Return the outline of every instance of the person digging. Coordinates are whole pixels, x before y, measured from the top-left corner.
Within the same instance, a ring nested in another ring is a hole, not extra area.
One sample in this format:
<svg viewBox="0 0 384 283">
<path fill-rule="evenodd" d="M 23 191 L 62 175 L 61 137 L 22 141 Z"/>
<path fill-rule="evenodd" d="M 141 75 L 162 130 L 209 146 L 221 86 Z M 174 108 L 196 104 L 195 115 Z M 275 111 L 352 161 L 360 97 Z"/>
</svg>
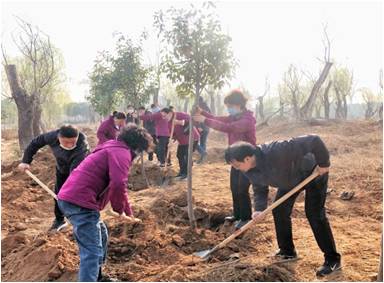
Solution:
<svg viewBox="0 0 384 283">
<path fill-rule="evenodd" d="M 57 196 L 59 206 L 73 227 L 73 234 L 79 247 L 80 261 L 78 280 L 82 282 L 111 281 L 116 281 L 106 275 L 102 275 L 102 266 L 106 260 L 108 237 L 107 227 L 100 218 L 100 212 L 110 202 L 112 208 L 123 220 L 133 222 L 140 222 L 138 218 L 134 218 L 127 192 L 128 174 L 134 158 L 142 152 L 153 150 L 153 141 L 151 136 L 145 129 L 131 123 L 122 129 L 116 140 L 111 140 L 97 146 L 71 174 Z"/>
<path fill-rule="evenodd" d="M 87 155 L 89 152 L 89 146 L 86 137 L 83 133 L 79 132 L 77 128 L 71 125 L 64 125 L 58 129 L 38 136 L 32 140 L 25 150 L 23 156 L 22 161 L 17 167 L 23 172 L 30 169 L 30 166 L 37 151 L 47 145 L 51 148 L 53 154 L 56 160 L 56 174 L 55 193 L 58 193 L 70 174 L 80 163 Z M 55 218 L 49 230 L 50 231 L 59 231 L 67 225 L 62 212 L 58 206 L 56 199 L 55 201 L 54 212 Z"/>
<path fill-rule="evenodd" d="M 257 218 L 267 206 L 268 196 L 268 185 L 278 188 L 275 200 L 279 199 L 292 188 L 311 174 L 313 170 L 318 170 L 319 176 L 304 187 L 305 193 L 305 212 L 318 245 L 324 255 L 325 260 L 323 265 L 317 270 L 316 275 L 321 276 L 327 275 L 341 268 L 341 256 L 337 251 L 331 228 L 326 215 L 325 205 L 330 161 L 329 153 L 323 141 L 317 135 L 306 135 L 282 141 L 275 141 L 271 143 L 255 146 L 246 142 L 237 142 L 231 145 L 225 152 L 225 160 L 235 168 L 243 172 L 254 186 L 255 211 L 251 217 Z M 291 214 L 293 206 L 298 195 L 299 191 L 273 210 L 273 215 L 278 245 L 279 249 L 274 257 L 280 260 L 298 259 L 293 241 L 292 234 Z"/>
</svg>

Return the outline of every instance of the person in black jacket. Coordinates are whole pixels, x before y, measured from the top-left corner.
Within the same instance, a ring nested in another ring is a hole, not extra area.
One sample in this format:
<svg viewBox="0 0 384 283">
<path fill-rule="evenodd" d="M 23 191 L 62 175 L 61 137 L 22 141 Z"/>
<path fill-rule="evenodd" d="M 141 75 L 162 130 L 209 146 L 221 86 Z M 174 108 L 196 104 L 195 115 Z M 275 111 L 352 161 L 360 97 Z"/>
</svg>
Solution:
<svg viewBox="0 0 384 283">
<path fill-rule="evenodd" d="M 50 147 L 56 160 L 56 177 L 55 192 L 57 195 L 72 170 L 76 168 L 87 155 L 89 152 L 89 146 L 85 135 L 77 130 L 78 129 L 71 125 L 64 125 L 59 129 L 40 135 L 33 139 L 24 152 L 22 160 L 18 167 L 22 171 L 29 170 L 31 162 L 33 161 L 33 157 L 39 149 L 47 145 Z M 64 219 L 64 215 L 59 209 L 56 199 L 54 208 L 55 218 L 51 227 L 50 230 L 55 230 L 59 231 L 67 225 Z"/>
<path fill-rule="evenodd" d="M 126 124 L 131 123 L 136 123 L 134 124 L 139 125 L 139 119 L 137 118 L 137 114 L 135 109 L 133 105 L 128 105 L 127 108 L 126 120 Z"/>
<path fill-rule="evenodd" d="M 143 127 L 149 132 L 153 139 L 154 144 L 157 145 L 157 141 L 155 125 L 154 121 L 149 120 L 147 121 L 143 121 Z M 151 111 L 147 110 L 146 110 L 144 106 L 140 106 L 138 110 L 140 111 L 144 111 L 144 114 L 148 114 L 152 113 Z M 153 161 L 153 152 L 149 152 L 148 155 L 148 159 L 149 161 Z M 151 108 L 152 106 L 154 107 L 155 105 L 153 104 L 152 103 Z"/>
<path fill-rule="evenodd" d="M 202 163 L 206 160 L 207 154 L 206 145 L 209 133 L 209 127 L 203 123 L 198 123 L 198 128 L 200 132 L 200 140 L 198 146 L 197 144 L 197 149 L 200 155 L 200 157 L 198 161 L 197 160 L 197 164 L 201 164 Z M 207 104 L 201 96 L 199 96 L 199 106 L 202 110 L 208 112 L 206 113 L 211 113 L 211 111 Z"/>
<path fill-rule="evenodd" d="M 341 256 L 337 251 L 331 228 L 326 215 L 325 204 L 330 163 L 329 153 L 323 141 L 317 135 L 307 135 L 283 141 L 277 141 L 267 144 L 255 146 L 245 142 L 238 142 L 231 145 L 225 152 L 225 160 L 237 169 L 242 171 L 254 186 L 255 210 L 252 217 L 256 219 L 267 206 L 268 196 L 268 185 L 278 188 L 275 200 L 280 198 L 316 170 L 320 175 L 304 187 L 305 193 L 305 212 L 318 245 L 324 254 L 325 262 L 317 271 L 317 276 L 323 276 L 341 268 Z M 296 198 L 300 192 L 299 191 L 273 210 L 273 214 L 279 250 L 275 256 L 284 259 L 295 259 L 297 256 L 292 237 L 291 213 Z"/>
</svg>

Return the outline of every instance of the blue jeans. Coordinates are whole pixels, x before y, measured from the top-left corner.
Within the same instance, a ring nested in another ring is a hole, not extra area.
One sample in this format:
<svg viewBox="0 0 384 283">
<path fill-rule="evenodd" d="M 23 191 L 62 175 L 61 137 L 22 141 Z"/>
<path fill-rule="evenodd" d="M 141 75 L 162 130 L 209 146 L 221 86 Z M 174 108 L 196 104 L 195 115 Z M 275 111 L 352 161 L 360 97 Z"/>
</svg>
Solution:
<svg viewBox="0 0 384 283">
<path fill-rule="evenodd" d="M 80 265 L 78 279 L 81 282 L 96 282 L 98 278 L 100 268 L 106 259 L 107 252 L 108 232 L 106 226 L 100 219 L 100 215 L 99 211 L 84 208 L 62 200 L 58 200 L 58 204 L 60 209 L 73 226 L 73 233 L 79 247 L 80 259 Z"/>
<path fill-rule="evenodd" d="M 203 129 L 200 136 L 200 142 L 197 147 L 197 149 L 198 151 L 201 156 L 206 154 L 206 145 L 209 132 L 209 128 Z"/>
</svg>

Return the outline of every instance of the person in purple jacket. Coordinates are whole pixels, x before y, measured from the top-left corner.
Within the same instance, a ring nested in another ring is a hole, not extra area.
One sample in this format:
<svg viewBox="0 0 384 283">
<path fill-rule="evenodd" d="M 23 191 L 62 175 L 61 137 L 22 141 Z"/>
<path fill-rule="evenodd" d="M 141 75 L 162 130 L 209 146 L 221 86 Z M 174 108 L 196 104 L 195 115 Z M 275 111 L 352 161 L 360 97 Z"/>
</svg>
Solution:
<svg viewBox="0 0 384 283">
<path fill-rule="evenodd" d="M 228 134 L 228 144 L 230 145 L 238 141 L 244 141 L 256 146 L 256 120 L 252 112 L 246 109 L 247 98 L 244 95 L 240 90 L 234 89 L 224 98 L 224 104 L 226 105 L 229 116 L 215 116 L 203 110 L 199 107 L 196 108 L 193 120 L 199 123 L 203 123 L 209 127 Z M 232 166 L 230 176 L 230 186 L 232 194 L 233 206 L 233 215 L 226 217 L 226 220 L 231 221 L 235 221 L 235 225 L 236 229 L 240 229 L 244 225 L 251 219 L 252 213 L 252 207 L 249 192 L 250 182 L 241 172 Z"/>
<path fill-rule="evenodd" d="M 58 194 L 58 204 L 62 212 L 73 226 L 73 233 L 78 245 L 80 256 L 79 281 L 86 282 L 105 281 L 106 277 L 101 274 L 101 267 L 106 258 L 108 234 L 106 226 L 100 219 L 100 212 L 110 201 L 112 209 L 124 219 L 132 221 L 140 221 L 134 217 L 128 198 L 127 191 L 128 173 L 135 156 L 143 151 L 150 151 L 153 147 L 152 138 L 146 130 L 133 124 L 129 124 L 123 128 L 116 140 L 111 140 L 97 146 L 70 175 Z"/>
<path fill-rule="evenodd" d="M 172 138 L 178 142 L 177 153 L 176 155 L 178 159 L 180 171 L 179 172 L 175 179 L 178 180 L 184 180 L 187 178 L 188 158 L 189 136 L 189 117 L 190 117 L 187 113 L 181 112 L 175 112 L 175 126 L 173 136 Z M 193 126 L 193 152 L 197 147 L 200 136 L 198 130 Z M 172 123 L 170 120 L 169 127 L 171 127 Z"/>
<path fill-rule="evenodd" d="M 114 111 L 112 115 L 107 119 L 101 123 L 97 131 L 98 145 L 103 143 L 109 140 L 113 140 L 117 138 L 116 137 L 120 129 L 121 128 L 125 125 L 125 121 L 126 117 L 124 113 L 120 112 Z"/>
<path fill-rule="evenodd" d="M 170 131 L 168 123 L 171 119 L 173 112 L 168 108 L 163 108 L 160 112 L 154 113 L 149 113 L 145 114 L 145 111 L 139 109 L 139 118 L 144 121 L 153 121 L 155 124 L 155 130 L 157 138 L 157 142 L 156 153 L 158 158 L 160 162 L 160 167 L 165 167 L 166 157 L 170 135 Z M 170 160 L 167 160 L 169 166 L 170 164 Z"/>
</svg>

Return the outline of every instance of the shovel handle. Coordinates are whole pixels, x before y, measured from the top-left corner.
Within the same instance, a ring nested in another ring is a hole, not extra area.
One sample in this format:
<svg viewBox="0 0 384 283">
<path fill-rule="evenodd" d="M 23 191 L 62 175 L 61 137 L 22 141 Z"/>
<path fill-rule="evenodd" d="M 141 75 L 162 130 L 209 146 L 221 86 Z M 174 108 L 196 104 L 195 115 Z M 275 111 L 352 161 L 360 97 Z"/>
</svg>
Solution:
<svg viewBox="0 0 384 283">
<path fill-rule="evenodd" d="M 212 252 L 225 246 L 231 241 L 247 230 L 255 223 L 261 222 L 261 221 L 264 217 L 266 215 L 294 194 L 296 193 L 306 185 L 318 176 L 319 176 L 319 173 L 315 170 L 312 174 L 305 179 L 295 187 L 287 193 L 285 195 L 274 202 L 260 214 L 257 218 L 253 219 L 250 221 L 245 225 L 224 240 L 212 249 L 211 253 Z"/>
<path fill-rule="evenodd" d="M 46 185 L 31 172 L 27 169 L 26 171 L 25 169 L 26 174 L 28 175 L 36 182 L 49 194 L 56 200 L 57 200 L 57 198 L 56 194 L 49 189 Z"/>
</svg>

